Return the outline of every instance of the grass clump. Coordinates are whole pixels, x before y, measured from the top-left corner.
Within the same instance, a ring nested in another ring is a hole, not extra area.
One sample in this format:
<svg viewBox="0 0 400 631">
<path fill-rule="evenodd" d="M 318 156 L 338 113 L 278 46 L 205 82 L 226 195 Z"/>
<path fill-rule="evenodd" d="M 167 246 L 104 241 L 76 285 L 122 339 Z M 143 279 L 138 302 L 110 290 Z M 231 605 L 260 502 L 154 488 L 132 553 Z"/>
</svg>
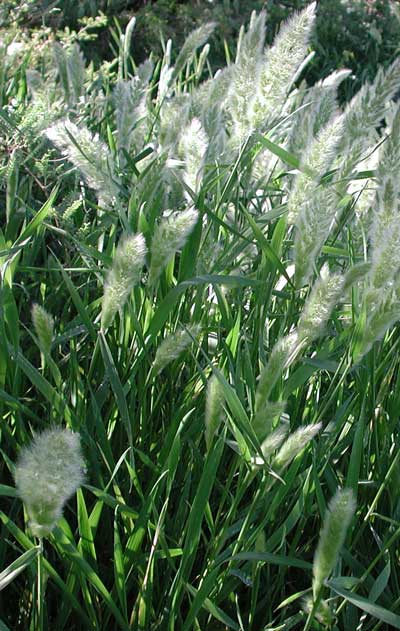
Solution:
<svg viewBox="0 0 400 631">
<path fill-rule="evenodd" d="M 0 622 L 8 628 L 163 630 L 329 628 L 400 628 L 397 557 L 399 503 L 397 498 L 400 391 L 397 322 L 399 318 L 398 195 L 399 61 L 382 70 L 341 110 L 336 90 L 348 73 L 340 69 L 310 86 L 303 80 L 317 8 L 311 3 L 284 25 L 272 47 L 265 47 L 266 17 L 261 11 L 241 31 L 234 61 L 214 74 L 208 64 L 210 24 L 191 35 L 180 53 L 167 41 L 162 56 L 135 65 L 129 46 L 136 22 L 115 36 L 115 59 L 94 70 L 78 48 L 55 47 L 53 56 L 25 56 L 19 71 L 3 66 L 0 123 L 5 142 L 0 158 L 1 200 L 6 211 L 0 234 L 0 381 L 2 498 L 0 558 L 4 564 L 0 580 L 10 596 L 0 604 Z M 32 539 L 46 535 L 46 557 Z M 19 462 L 16 457 L 33 435 L 38 436 Z M 83 480 L 81 446 L 88 470 Z M 20 497 L 32 527 L 26 527 Z M 315 534 L 323 524 L 319 545 Z"/>
</svg>

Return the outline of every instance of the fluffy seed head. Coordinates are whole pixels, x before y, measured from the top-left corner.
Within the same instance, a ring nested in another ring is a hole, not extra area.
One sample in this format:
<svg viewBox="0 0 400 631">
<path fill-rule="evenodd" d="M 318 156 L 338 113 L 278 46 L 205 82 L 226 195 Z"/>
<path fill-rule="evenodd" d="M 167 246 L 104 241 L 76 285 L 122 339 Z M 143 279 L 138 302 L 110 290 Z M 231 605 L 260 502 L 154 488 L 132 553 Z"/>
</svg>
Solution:
<svg viewBox="0 0 400 631">
<path fill-rule="evenodd" d="M 194 118 L 184 130 L 181 139 L 179 147 L 185 164 L 184 181 L 194 192 L 198 192 L 202 173 L 203 163 L 207 149 L 208 143 L 208 138 L 199 119 Z"/>
<path fill-rule="evenodd" d="M 176 212 L 160 222 L 155 229 L 151 246 L 151 261 L 149 275 L 149 285 L 154 285 L 164 268 L 178 250 L 184 246 L 188 237 L 196 224 L 198 219 L 198 212 L 194 209 L 190 209 L 180 212 Z"/>
<path fill-rule="evenodd" d="M 101 328 L 104 330 L 110 326 L 118 310 L 122 309 L 130 293 L 135 285 L 140 281 L 140 277 L 147 251 L 144 236 L 140 234 L 122 237 L 117 247 L 114 257 L 111 269 L 106 278 L 102 303 Z"/>
<path fill-rule="evenodd" d="M 252 426 L 257 437 L 261 441 L 270 434 L 275 423 L 275 419 L 284 413 L 286 405 L 286 401 L 282 400 L 276 401 L 272 401 L 266 398 L 255 411 L 252 421 Z"/>
<path fill-rule="evenodd" d="M 93 136 L 87 128 L 82 125 L 79 127 L 70 121 L 64 120 L 46 129 L 44 133 L 62 154 L 66 158 L 76 167 L 80 170 L 89 187 L 93 188 L 105 204 L 111 204 L 119 194 L 118 181 L 113 168 L 113 159 L 105 143 L 101 141 L 97 134 Z"/>
<path fill-rule="evenodd" d="M 32 320 L 35 331 L 38 338 L 41 349 L 45 352 L 50 353 L 53 336 L 54 326 L 54 320 L 50 314 L 42 307 L 38 304 L 34 304 L 31 311 Z"/>
<path fill-rule="evenodd" d="M 156 353 L 153 365 L 153 371 L 155 375 L 159 374 L 171 361 L 173 361 L 179 357 L 181 353 L 193 343 L 193 338 L 198 337 L 201 329 L 199 325 L 190 325 L 183 329 L 179 330 L 162 341 L 156 352 Z"/>
<path fill-rule="evenodd" d="M 397 322 L 400 318 L 400 300 L 393 297 L 393 292 L 391 292 L 386 300 L 379 301 L 380 296 L 380 292 L 371 290 L 366 298 L 371 304 L 372 311 L 367 318 L 357 350 L 354 358 L 357 361 L 370 350 L 373 344 L 384 337 L 389 328 Z M 371 297 L 376 294 L 376 301 Z"/>
<path fill-rule="evenodd" d="M 313 587 L 314 599 L 316 598 L 324 581 L 329 577 L 336 563 L 341 548 L 344 542 L 347 530 L 356 509 L 356 504 L 352 489 L 339 489 L 330 502 L 324 521 L 313 563 Z"/>
<path fill-rule="evenodd" d="M 52 429 L 44 432 L 36 436 L 29 447 L 22 450 L 15 468 L 15 481 L 20 496 L 26 507 L 29 517 L 30 528 L 34 536 L 45 537 L 50 533 L 61 516 L 64 504 L 83 482 L 84 474 L 84 463 L 81 451 L 79 435 L 65 429 Z"/>
<path fill-rule="evenodd" d="M 250 116 L 254 128 L 261 128 L 279 115 L 288 93 L 299 69 L 307 54 L 307 49 L 315 18 L 316 3 L 313 2 L 301 12 L 293 14 L 291 18 L 284 23 L 274 41 L 273 45 L 265 54 L 260 73 L 256 94 L 250 106 Z"/>
<path fill-rule="evenodd" d="M 208 451 L 211 446 L 214 435 L 222 418 L 224 398 L 222 387 L 216 375 L 212 375 L 207 386 L 205 424 L 205 438 Z"/>
<path fill-rule="evenodd" d="M 317 609 L 314 614 L 316 619 L 323 625 L 327 628 L 331 626 L 334 620 L 334 616 L 328 601 L 322 599 L 318 605 Z M 305 613 L 309 614 L 313 609 L 314 602 L 312 596 L 306 596 L 302 601 L 302 607 Z"/>
<path fill-rule="evenodd" d="M 318 281 L 314 285 L 309 297 L 304 307 L 298 326 L 298 334 L 300 339 L 307 339 L 309 343 L 320 336 L 336 304 L 341 298 L 345 282 L 344 276 L 337 274 L 330 275 L 328 267 L 324 266 L 321 271 L 321 275 Z"/>
<path fill-rule="evenodd" d="M 288 367 L 299 351 L 298 336 L 296 330 L 277 342 L 273 348 L 267 365 L 262 370 L 256 392 L 255 407 L 256 414 L 264 407 L 268 399 L 269 394 L 279 378 L 284 369 Z"/>
<path fill-rule="evenodd" d="M 315 139 L 309 145 L 302 160 L 302 172 L 297 175 L 291 192 L 288 199 L 288 222 L 294 224 L 300 213 L 303 212 L 322 176 L 328 171 L 337 155 L 338 147 L 343 135 L 344 129 L 343 115 L 332 118 L 320 131 Z"/>
<path fill-rule="evenodd" d="M 261 451 L 263 455 L 263 459 L 258 456 L 252 457 L 252 464 L 257 466 L 261 466 L 265 465 L 265 461 L 268 461 L 277 449 L 279 449 L 286 437 L 288 432 L 288 428 L 283 424 L 276 429 L 262 442 L 261 447 Z"/>
<path fill-rule="evenodd" d="M 296 230 L 294 242 L 294 258 L 296 270 L 295 275 L 295 283 L 298 288 L 307 283 L 313 272 L 313 266 L 322 248 L 332 229 L 335 220 L 339 215 L 338 202 L 335 193 L 331 187 L 322 186 L 314 187 L 308 199 L 302 205 L 296 219 Z"/>
<path fill-rule="evenodd" d="M 197 49 L 204 44 L 211 35 L 215 28 L 216 24 L 212 22 L 202 25 L 190 33 L 186 39 L 175 62 L 173 77 L 176 77 L 186 64 L 190 62 Z"/>
<path fill-rule="evenodd" d="M 371 132 L 379 123 L 384 116 L 386 104 L 391 100 L 398 90 L 400 85 L 400 61 L 398 58 L 385 70 L 382 68 L 379 69 L 374 80 L 371 84 L 366 84 L 362 87 L 348 104 L 345 111 L 345 133 L 343 136 L 343 146 L 350 146 L 361 138 L 364 146 L 369 140 Z"/>
<path fill-rule="evenodd" d="M 298 429 L 292 433 L 282 446 L 272 464 L 273 468 L 281 470 L 289 465 L 294 458 L 304 449 L 319 431 L 321 428 L 321 423 L 305 426 Z"/>
</svg>

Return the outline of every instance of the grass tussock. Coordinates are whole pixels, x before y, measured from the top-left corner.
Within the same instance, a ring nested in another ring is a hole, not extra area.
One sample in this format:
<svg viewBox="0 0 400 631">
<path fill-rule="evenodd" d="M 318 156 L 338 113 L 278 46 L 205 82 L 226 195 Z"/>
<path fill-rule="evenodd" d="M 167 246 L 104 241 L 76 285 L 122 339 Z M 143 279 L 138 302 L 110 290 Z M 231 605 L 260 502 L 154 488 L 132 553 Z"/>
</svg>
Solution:
<svg viewBox="0 0 400 631">
<path fill-rule="evenodd" d="M 163 57 L 136 65 L 129 52 L 135 21 L 116 37 L 115 59 L 96 68 L 87 63 L 78 45 L 55 45 L 37 58 L 24 48 L 11 56 L 1 47 L 0 126 L 4 140 L 0 168 L 3 220 L 0 232 L 0 334 L 1 486 L 0 584 L 7 595 L 0 605 L 0 626 L 5 629 L 80 629 L 288 631 L 292 629 L 369 630 L 400 628 L 398 541 L 400 535 L 398 487 L 400 390 L 397 322 L 400 318 L 399 197 L 400 110 L 395 99 L 400 87 L 400 63 L 397 59 L 360 90 L 343 110 L 338 105 L 337 88 L 348 73 L 339 70 L 310 87 L 302 80 L 316 13 L 314 2 L 284 24 L 271 47 L 265 47 L 265 13 L 254 14 L 240 34 L 235 61 L 212 75 L 207 40 L 216 25 L 208 23 L 191 34 L 179 53 L 168 40 Z"/>
</svg>

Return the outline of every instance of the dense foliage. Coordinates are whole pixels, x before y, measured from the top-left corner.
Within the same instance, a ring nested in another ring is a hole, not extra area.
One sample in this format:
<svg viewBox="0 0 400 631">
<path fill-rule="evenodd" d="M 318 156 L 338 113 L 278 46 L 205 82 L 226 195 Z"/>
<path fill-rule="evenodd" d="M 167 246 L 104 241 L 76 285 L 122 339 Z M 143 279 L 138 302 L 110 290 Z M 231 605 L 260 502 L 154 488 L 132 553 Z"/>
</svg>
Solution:
<svg viewBox="0 0 400 631">
<path fill-rule="evenodd" d="M 313 2 L 283 25 L 271 46 L 266 46 L 266 15 L 256 12 L 240 31 L 233 62 L 214 73 L 208 61 L 214 24 L 208 22 L 192 32 L 178 51 L 169 41 L 162 56 L 135 64 L 130 54 L 135 22 L 115 37 L 116 57 L 97 66 L 86 61 L 79 40 L 67 32 L 59 42 L 17 41 L 2 43 L 0 88 L 1 162 L 0 300 L 1 522 L 0 557 L 2 561 L 0 620 L 1 629 L 92 629 L 284 631 L 292 629 L 371 630 L 400 628 L 398 552 L 400 505 L 398 496 L 400 391 L 397 323 L 400 318 L 399 190 L 400 110 L 394 99 L 400 87 L 400 57 L 381 70 L 341 109 L 336 92 L 350 71 L 338 69 L 309 86 L 304 79 L 317 10 Z M 87 23 L 83 41 L 94 24 Z"/>
<path fill-rule="evenodd" d="M 61 31 L 65 30 L 79 32 L 88 20 L 99 19 L 98 41 L 85 46 L 85 53 L 88 58 L 112 58 L 113 39 L 109 35 L 116 19 L 123 29 L 134 14 L 137 21 L 132 47 L 135 60 L 140 63 L 151 53 L 161 55 L 166 41 L 171 37 L 177 49 L 181 47 L 188 33 L 205 22 L 215 22 L 218 26 L 211 37 L 212 51 L 209 60 L 214 71 L 235 55 L 235 44 L 241 25 L 249 20 L 252 11 L 267 10 L 266 41 L 271 44 L 282 22 L 288 18 L 294 10 L 305 9 L 309 0 L 197 0 L 191 3 L 180 0 L 24 0 L 3 0 L 0 7 L 0 28 L 23 30 L 31 36 L 32 32 L 56 33 L 63 38 Z M 380 64 L 388 66 L 398 53 L 400 37 L 400 17 L 399 8 L 394 0 L 318 0 L 316 24 L 311 37 L 312 48 L 317 53 L 307 68 L 308 82 L 313 83 L 338 68 L 345 67 L 352 69 L 353 76 L 342 84 L 339 94 L 340 100 L 347 100 L 357 91 L 365 80 L 372 80 Z"/>
</svg>

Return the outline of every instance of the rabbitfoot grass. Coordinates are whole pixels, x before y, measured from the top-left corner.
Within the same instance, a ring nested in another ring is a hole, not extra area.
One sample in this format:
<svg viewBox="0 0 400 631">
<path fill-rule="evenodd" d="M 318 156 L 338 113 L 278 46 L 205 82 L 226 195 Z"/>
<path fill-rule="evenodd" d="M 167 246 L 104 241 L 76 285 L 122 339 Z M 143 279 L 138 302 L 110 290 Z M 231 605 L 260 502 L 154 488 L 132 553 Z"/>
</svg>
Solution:
<svg viewBox="0 0 400 631">
<path fill-rule="evenodd" d="M 113 49 L 105 62 L 88 62 L 78 40 L 66 32 L 39 48 L 33 42 L 17 52 L 18 69 L 0 45 L 0 207 L 4 210 L 0 230 L 0 526 L 1 629 L 176 631 L 288 631 L 292 630 L 369 631 L 400 629 L 399 567 L 400 393 L 399 353 L 400 285 L 399 229 L 400 57 L 378 71 L 343 108 L 336 93 L 349 72 L 343 67 L 308 86 L 302 73 L 313 56 L 311 45 L 318 5 L 311 3 L 282 26 L 271 47 L 265 45 L 269 18 L 263 10 L 242 27 L 234 56 L 216 73 L 209 62 L 216 24 L 207 24 L 193 32 L 179 52 L 171 41 L 164 42 L 163 54 L 138 64 L 130 57 L 136 22 L 112 30 Z"/>
</svg>

